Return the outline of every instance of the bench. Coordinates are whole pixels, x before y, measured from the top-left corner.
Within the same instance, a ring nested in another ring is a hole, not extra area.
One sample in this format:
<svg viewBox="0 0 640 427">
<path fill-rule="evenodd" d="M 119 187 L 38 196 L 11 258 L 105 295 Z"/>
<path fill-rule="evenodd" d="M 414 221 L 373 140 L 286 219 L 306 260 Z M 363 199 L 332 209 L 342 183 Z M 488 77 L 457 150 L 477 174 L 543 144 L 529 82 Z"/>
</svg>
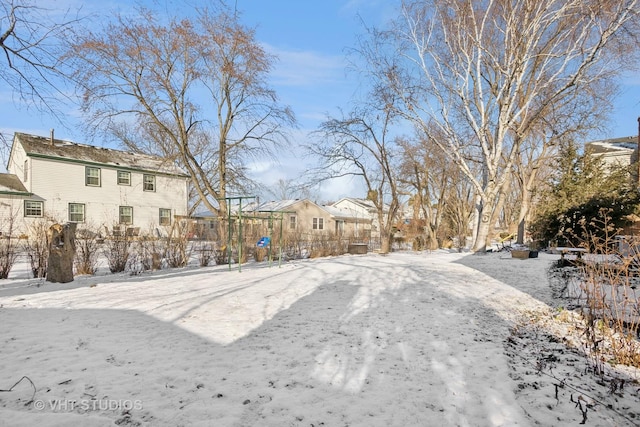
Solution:
<svg viewBox="0 0 640 427">
<path fill-rule="evenodd" d="M 565 259 L 565 255 L 569 254 L 572 255 L 576 255 L 577 259 L 581 259 L 583 254 L 588 252 L 585 248 L 565 247 L 555 247 L 557 248 L 553 248 L 553 251 L 560 253 L 562 261 L 563 260 Z"/>
</svg>

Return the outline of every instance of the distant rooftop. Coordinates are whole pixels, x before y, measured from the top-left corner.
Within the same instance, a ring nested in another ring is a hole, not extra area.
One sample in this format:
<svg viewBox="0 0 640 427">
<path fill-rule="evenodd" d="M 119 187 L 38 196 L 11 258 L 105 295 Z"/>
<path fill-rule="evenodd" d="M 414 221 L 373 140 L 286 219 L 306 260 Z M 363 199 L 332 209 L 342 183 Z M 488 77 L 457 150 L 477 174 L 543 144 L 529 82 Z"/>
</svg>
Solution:
<svg viewBox="0 0 640 427">
<path fill-rule="evenodd" d="M 172 162 L 155 156 L 87 145 L 58 139 L 20 133 L 16 133 L 14 139 L 22 145 L 28 156 L 37 157 L 58 158 L 62 160 L 71 160 L 108 165 L 117 168 L 126 168 L 187 177 L 186 173 Z"/>
<path fill-rule="evenodd" d="M 619 151 L 624 151 L 635 150 L 638 145 L 638 136 L 626 136 L 628 137 L 623 137 L 601 140 L 592 141 L 585 144 L 592 147 L 595 153 L 603 153 Z"/>
</svg>

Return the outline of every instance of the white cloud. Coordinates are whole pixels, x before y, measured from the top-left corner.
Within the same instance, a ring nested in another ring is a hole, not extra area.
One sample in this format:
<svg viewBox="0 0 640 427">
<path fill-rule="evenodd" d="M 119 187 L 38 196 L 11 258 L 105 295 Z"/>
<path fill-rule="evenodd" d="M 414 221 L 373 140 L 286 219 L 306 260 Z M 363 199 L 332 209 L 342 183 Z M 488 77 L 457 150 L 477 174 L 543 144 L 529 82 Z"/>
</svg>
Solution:
<svg viewBox="0 0 640 427">
<path fill-rule="evenodd" d="M 322 85 L 329 83 L 339 83 L 345 80 L 345 60 L 343 56 L 337 55 L 329 55 L 311 51 L 279 49 L 269 45 L 264 45 L 266 50 L 275 55 L 278 59 L 274 70 L 271 74 L 274 84 L 285 86 L 299 86 Z"/>
</svg>

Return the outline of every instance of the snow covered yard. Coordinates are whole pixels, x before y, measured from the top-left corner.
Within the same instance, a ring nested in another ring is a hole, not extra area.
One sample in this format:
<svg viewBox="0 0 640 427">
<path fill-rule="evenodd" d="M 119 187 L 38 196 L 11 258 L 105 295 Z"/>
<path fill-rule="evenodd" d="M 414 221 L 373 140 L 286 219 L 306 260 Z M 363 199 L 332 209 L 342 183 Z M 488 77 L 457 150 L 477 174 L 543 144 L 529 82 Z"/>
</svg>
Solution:
<svg viewBox="0 0 640 427">
<path fill-rule="evenodd" d="M 627 383 L 623 393 L 586 372 L 586 360 L 578 348 L 569 348 L 551 324 L 547 329 L 527 319 L 549 316 L 554 299 L 545 273 L 556 255 L 541 254 L 538 259 L 518 260 L 498 253 L 476 256 L 443 252 L 398 253 L 382 256 L 373 254 L 296 261 L 268 268 L 265 263 L 244 265 L 241 273 L 226 266 L 164 270 L 137 276 L 111 275 L 78 278 L 65 286 L 31 279 L 13 279 L 0 283 L 0 389 L 6 390 L 26 375 L 10 392 L 0 392 L 0 426 L 368 426 L 514 426 L 579 424 L 585 418 L 577 402 L 588 402 L 587 426 L 622 426 L 640 423 L 639 373 L 636 369 L 615 371 Z"/>
</svg>

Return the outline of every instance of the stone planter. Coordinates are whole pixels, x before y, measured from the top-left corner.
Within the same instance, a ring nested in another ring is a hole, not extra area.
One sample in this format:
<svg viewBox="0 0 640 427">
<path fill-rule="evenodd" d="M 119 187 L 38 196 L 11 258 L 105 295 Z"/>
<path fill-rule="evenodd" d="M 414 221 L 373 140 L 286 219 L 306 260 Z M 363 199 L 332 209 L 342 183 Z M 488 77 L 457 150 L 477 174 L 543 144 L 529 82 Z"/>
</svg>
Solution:
<svg viewBox="0 0 640 427">
<path fill-rule="evenodd" d="M 528 259 L 530 255 L 530 251 L 528 250 L 512 250 L 511 253 L 512 258 L 523 259 Z"/>
<path fill-rule="evenodd" d="M 369 245 L 365 244 L 353 243 L 355 244 L 349 244 L 348 247 L 348 253 L 351 254 L 367 254 L 368 250 L 368 246 Z"/>
</svg>

